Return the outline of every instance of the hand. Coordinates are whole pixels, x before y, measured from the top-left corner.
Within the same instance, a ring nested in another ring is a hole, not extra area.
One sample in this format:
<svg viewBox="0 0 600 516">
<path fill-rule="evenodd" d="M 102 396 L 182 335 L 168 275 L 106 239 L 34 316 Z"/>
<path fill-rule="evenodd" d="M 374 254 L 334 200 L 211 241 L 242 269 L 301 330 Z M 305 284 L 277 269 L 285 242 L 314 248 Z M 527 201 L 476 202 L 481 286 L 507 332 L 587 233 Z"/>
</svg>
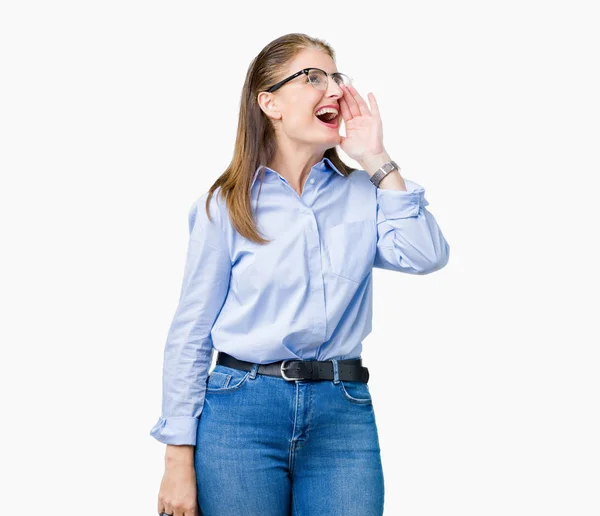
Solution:
<svg viewBox="0 0 600 516">
<path fill-rule="evenodd" d="M 340 107 L 345 126 L 346 137 L 341 137 L 340 148 L 351 158 L 358 162 L 370 156 L 384 154 L 382 123 L 376 100 L 372 92 L 368 94 L 370 108 L 352 85 L 348 87 L 342 84 L 341 87 L 344 94 L 339 100 Z"/>
<path fill-rule="evenodd" d="M 158 499 L 158 513 L 163 513 L 176 516 L 198 516 L 199 512 L 197 498 L 197 490 L 195 472 L 193 464 L 180 465 L 166 468 L 161 484 Z"/>
</svg>

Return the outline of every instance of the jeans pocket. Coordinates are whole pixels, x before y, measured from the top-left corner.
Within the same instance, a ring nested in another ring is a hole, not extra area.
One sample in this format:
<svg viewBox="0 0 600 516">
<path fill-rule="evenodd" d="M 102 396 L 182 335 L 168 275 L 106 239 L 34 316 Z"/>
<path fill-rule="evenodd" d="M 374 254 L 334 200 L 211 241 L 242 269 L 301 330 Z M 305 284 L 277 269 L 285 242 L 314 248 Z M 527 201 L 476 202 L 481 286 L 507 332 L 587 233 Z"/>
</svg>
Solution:
<svg viewBox="0 0 600 516">
<path fill-rule="evenodd" d="M 243 386 L 246 382 L 250 374 L 250 372 L 217 364 L 211 373 L 208 375 L 206 387 L 206 392 L 228 392 L 236 390 Z"/>
<path fill-rule="evenodd" d="M 367 404 L 372 403 L 372 400 L 368 385 L 367 383 L 358 381 L 344 381 L 340 380 L 339 385 L 340 390 L 346 400 L 352 403 L 359 404 Z"/>
</svg>

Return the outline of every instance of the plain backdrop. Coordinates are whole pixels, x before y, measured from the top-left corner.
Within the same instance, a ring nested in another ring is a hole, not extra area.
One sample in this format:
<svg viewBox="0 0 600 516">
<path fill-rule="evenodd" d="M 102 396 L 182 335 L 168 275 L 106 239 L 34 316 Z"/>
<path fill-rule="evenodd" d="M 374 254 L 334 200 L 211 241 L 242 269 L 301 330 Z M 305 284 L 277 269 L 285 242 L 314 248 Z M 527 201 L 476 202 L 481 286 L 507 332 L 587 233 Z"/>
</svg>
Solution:
<svg viewBox="0 0 600 516">
<path fill-rule="evenodd" d="M 231 161 L 243 78 L 252 59 L 270 41 L 288 32 L 303 32 L 326 40 L 336 49 L 338 69 L 350 75 L 362 97 L 374 92 L 382 115 L 385 148 L 401 167 L 403 176 L 425 186 L 429 206 L 451 246 L 449 265 L 432 275 L 416 276 L 374 269 L 374 330 L 364 342 L 363 362 L 369 368 L 385 476 L 385 514 L 408 516 L 600 515 L 600 336 L 598 330 L 598 190 L 600 123 L 598 64 L 599 32 L 592 2 L 537 2 L 533 1 L 222 3 L 109 1 L 4 2 L 0 8 L 0 112 L 1 336 L 1 511 L 6 514 L 155 515 L 165 447 L 148 434 L 160 414 L 163 347 L 179 295 L 188 236 L 187 212 Z"/>
</svg>

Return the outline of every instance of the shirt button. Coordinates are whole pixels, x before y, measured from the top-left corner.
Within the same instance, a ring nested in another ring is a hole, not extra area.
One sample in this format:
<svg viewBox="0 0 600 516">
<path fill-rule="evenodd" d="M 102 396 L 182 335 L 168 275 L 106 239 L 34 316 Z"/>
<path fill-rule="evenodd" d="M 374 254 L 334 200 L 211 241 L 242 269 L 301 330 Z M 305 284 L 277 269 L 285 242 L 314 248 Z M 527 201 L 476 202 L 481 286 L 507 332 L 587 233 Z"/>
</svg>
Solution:
<svg viewBox="0 0 600 516">
<path fill-rule="evenodd" d="M 311 184 L 314 184 L 315 180 L 314 178 L 311 178 L 310 181 Z"/>
</svg>

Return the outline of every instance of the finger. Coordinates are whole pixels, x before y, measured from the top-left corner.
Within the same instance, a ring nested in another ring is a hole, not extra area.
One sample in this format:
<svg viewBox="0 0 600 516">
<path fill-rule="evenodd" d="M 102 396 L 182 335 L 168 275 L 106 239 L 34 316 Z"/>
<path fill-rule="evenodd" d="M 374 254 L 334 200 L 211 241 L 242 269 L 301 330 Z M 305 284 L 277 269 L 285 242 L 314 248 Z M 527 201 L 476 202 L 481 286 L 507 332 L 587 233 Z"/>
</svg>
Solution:
<svg viewBox="0 0 600 516">
<path fill-rule="evenodd" d="M 373 116 L 381 120 L 380 112 L 378 106 L 377 102 L 373 93 L 369 93 L 368 95 L 369 103 L 371 107 L 371 111 Z"/>
<path fill-rule="evenodd" d="M 352 119 L 352 115 L 351 114 L 350 109 L 344 97 L 339 98 L 339 103 L 342 116 L 345 122 Z"/>
<path fill-rule="evenodd" d="M 341 86 L 344 92 L 344 97 L 349 107 L 352 117 L 357 117 L 361 115 L 360 109 L 354 97 L 352 92 L 346 86 L 342 84 Z"/>
<path fill-rule="evenodd" d="M 358 107 L 359 105 L 360 112 L 362 116 L 367 116 L 371 115 L 371 113 L 369 107 L 365 101 L 362 97 L 354 87 L 353 85 L 350 85 L 349 88 L 353 95 L 356 100 Z"/>
<path fill-rule="evenodd" d="M 361 115 L 360 109 L 352 92 L 349 88 L 344 85 L 342 85 L 343 90 L 345 94 L 344 97 L 351 113 L 352 117 L 357 117 Z"/>
</svg>

